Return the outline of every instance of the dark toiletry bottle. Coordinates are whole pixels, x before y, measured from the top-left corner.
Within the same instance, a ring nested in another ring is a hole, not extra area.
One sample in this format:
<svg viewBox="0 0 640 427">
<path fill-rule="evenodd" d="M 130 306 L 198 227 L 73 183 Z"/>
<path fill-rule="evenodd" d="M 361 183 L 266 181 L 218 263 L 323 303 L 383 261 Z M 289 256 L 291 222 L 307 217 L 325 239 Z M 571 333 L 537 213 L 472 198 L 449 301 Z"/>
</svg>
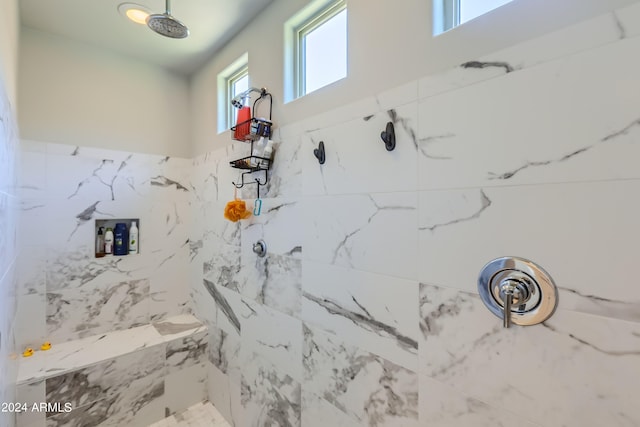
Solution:
<svg viewBox="0 0 640 427">
<path fill-rule="evenodd" d="M 104 256 L 105 249 L 104 232 L 104 227 L 99 227 L 99 228 L 96 239 L 96 250 L 95 252 L 97 257 L 101 257 Z"/>
<path fill-rule="evenodd" d="M 125 223 L 117 223 L 114 230 L 114 255 L 128 255 L 128 236 L 127 227 Z"/>
</svg>

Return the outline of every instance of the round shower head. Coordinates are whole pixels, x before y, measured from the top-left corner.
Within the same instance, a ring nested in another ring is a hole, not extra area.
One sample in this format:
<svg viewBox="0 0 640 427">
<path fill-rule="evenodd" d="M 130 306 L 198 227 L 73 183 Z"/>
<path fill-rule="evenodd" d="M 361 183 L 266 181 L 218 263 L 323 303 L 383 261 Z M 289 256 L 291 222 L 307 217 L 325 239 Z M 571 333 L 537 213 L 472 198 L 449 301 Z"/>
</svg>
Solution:
<svg viewBox="0 0 640 427">
<path fill-rule="evenodd" d="M 170 6 L 170 0 L 166 0 L 166 12 L 162 14 L 154 14 L 147 16 L 146 21 L 148 27 L 157 33 L 170 38 L 185 38 L 189 35 L 189 31 L 187 27 L 171 15 Z"/>
</svg>

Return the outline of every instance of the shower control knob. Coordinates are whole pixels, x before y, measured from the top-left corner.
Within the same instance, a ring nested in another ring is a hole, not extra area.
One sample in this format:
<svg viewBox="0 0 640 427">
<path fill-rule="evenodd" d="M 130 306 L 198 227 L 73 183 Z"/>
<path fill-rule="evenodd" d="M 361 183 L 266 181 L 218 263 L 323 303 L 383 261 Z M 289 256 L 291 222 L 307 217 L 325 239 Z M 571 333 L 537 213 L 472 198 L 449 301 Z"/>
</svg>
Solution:
<svg viewBox="0 0 640 427">
<path fill-rule="evenodd" d="M 558 298 L 556 286 L 550 276 L 541 267 L 526 259 L 515 257 L 502 257 L 489 262 L 482 270 L 478 279 L 478 291 L 483 302 L 493 314 L 503 319 L 503 327 L 508 328 L 514 323 L 520 325 L 532 325 L 543 322 L 553 314 L 556 308 Z"/>
<path fill-rule="evenodd" d="M 263 257 L 266 256 L 267 251 L 267 247 L 265 242 L 263 241 L 265 240 L 260 240 L 253 244 L 253 252 L 259 256 L 259 257 Z"/>
</svg>

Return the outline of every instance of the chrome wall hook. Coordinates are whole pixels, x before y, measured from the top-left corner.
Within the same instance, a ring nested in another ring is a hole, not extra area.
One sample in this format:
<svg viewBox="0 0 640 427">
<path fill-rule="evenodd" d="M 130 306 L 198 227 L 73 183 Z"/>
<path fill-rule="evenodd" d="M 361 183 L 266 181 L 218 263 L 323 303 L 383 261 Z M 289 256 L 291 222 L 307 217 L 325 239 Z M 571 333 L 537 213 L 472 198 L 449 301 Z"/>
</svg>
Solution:
<svg viewBox="0 0 640 427">
<path fill-rule="evenodd" d="M 381 139 L 384 141 L 387 151 L 392 151 L 395 149 L 396 143 L 395 129 L 394 128 L 393 122 L 388 122 L 385 130 L 381 134 Z"/>
<path fill-rule="evenodd" d="M 544 322 L 554 313 L 557 306 L 558 298 L 557 288 L 549 274 L 538 265 L 524 258 L 512 257 L 503 257 L 491 261 L 483 267 L 478 280 L 478 291 L 483 302 L 493 314 L 503 319 L 503 327 L 508 328 L 514 323 L 518 325 L 532 325 Z"/>
</svg>

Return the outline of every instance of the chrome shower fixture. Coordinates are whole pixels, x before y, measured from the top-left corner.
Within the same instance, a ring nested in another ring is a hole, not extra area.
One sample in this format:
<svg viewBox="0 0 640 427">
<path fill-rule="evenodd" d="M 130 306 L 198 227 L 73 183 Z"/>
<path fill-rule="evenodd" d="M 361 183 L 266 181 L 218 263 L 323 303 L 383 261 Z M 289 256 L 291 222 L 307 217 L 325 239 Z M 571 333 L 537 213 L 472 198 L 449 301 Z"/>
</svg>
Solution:
<svg viewBox="0 0 640 427">
<path fill-rule="evenodd" d="M 232 106 L 239 109 L 243 107 L 245 103 L 245 101 L 253 91 L 259 93 L 261 97 L 266 96 L 267 92 L 266 88 L 259 89 L 252 87 L 241 93 L 235 96 L 231 101 Z"/>
<path fill-rule="evenodd" d="M 189 31 L 186 26 L 171 15 L 171 11 L 170 0 L 166 0 L 166 11 L 162 14 L 155 14 L 149 15 L 146 19 L 147 26 L 154 31 L 159 34 L 167 37 L 181 39 L 189 36 Z"/>
</svg>

